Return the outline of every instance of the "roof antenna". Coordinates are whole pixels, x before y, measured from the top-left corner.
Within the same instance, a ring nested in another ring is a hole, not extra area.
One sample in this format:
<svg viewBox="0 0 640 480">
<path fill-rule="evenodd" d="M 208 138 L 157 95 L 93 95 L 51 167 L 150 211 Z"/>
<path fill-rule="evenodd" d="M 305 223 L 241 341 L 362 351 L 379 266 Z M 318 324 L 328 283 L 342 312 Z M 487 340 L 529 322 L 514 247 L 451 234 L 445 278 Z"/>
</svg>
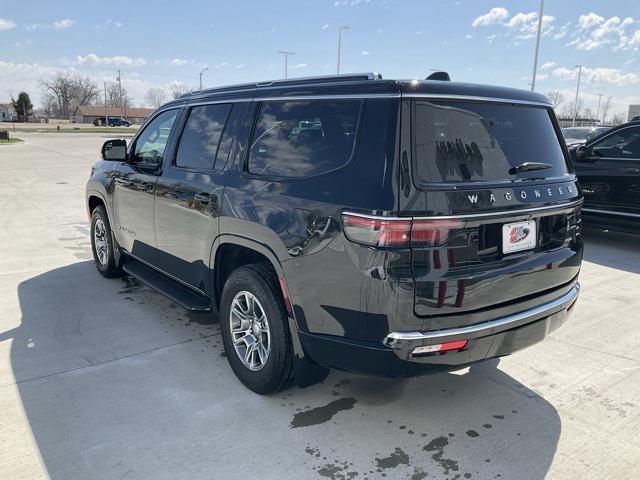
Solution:
<svg viewBox="0 0 640 480">
<path fill-rule="evenodd" d="M 428 80 L 447 81 L 451 81 L 450 77 L 448 73 L 444 71 L 436 71 L 432 73 L 425 79 Z"/>
</svg>

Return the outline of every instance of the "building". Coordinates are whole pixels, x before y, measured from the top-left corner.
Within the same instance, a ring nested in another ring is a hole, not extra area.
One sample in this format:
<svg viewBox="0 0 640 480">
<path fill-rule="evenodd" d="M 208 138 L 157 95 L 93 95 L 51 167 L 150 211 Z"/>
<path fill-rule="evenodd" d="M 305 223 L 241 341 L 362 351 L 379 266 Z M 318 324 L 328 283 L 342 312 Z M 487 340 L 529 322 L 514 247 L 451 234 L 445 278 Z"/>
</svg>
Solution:
<svg viewBox="0 0 640 480">
<path fill-rule="evenodd" d="M 15 114 L 15 112 L 12 104 L 10 103 L 0 103 L 0 121 L 3 122 L 10 122 Z"/>
<path fill-rule="evenodd" d="M 127 107 L 126 112 L 117 107 L 84 106 L 79 108 L 73 120 L 78 123 L 92 124 L 94 120 L 104 118 L 105 116 L 113 118 L 124 118 L 134 123 L 142 124 L 153 113 L 154 109 L 146 108 Z"/>
<path fill-rule="evenodd" d="M 628 110 L 628 117 L 627 121 L 631 121 L 632 119 L 636 117 L 640 117 L 640 105 L 636 104 L 634 105 L 629 105 Z"/>
</svg>

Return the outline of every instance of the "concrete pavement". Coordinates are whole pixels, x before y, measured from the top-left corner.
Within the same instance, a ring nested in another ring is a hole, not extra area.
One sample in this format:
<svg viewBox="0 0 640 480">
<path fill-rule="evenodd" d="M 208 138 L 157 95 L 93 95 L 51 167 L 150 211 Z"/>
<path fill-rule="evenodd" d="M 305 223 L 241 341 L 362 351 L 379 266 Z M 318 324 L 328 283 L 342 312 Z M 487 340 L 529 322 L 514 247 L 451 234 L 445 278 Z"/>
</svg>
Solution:
<svg viewBox="0 0 640 480">
<path fill-rule="evenodd" d="M 235 379 L 224 356 L 216 317 L 211 315 L 191 314 L 131 279 L 104 280 L 92 266 L 83 186 L 103 139 L 101 135 L 21 133 L 25 144 L 0 146 L 0 408 L 0 479 L 168 478 L 207 479 L 263 478 L 268 479 L 428 478 L 433 479 L 637 479 L 640 469 L 640 239 L 629 236 L 593 231 L 585 232 L 586 259 L 581 276 L 582 294 L 571 320 L 544 342 L 509 357 L 461 372 L 404 380 L 386 380 L 333 372 L 322 384 L 262 398 L 247 390 Z"/>
</svg>

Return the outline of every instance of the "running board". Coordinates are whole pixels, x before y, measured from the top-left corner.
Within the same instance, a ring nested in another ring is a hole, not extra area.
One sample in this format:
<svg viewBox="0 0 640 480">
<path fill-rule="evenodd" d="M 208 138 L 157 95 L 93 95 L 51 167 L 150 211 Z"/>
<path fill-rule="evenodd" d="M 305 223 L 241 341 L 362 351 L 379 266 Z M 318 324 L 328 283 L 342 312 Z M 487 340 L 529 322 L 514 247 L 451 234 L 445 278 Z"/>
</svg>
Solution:
<svg viewBox="0 0 640 480">
<path fill-rule="evenodd" d="M 210 298 L 197 292 L 190 288 L 144 264 L 128 256 L 122 267 L 125 272 L 152 288 L 163 294 L 176 303 L 188 310 L 195 311 L 212 311 L 212 302 Z"/>
</svg>

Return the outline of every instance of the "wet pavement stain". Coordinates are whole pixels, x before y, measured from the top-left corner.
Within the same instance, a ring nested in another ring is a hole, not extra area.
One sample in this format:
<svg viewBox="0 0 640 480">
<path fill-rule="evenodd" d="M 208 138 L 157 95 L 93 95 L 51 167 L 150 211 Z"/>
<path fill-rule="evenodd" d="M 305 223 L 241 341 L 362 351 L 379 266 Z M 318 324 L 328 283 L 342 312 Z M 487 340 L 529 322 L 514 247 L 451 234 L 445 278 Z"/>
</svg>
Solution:
<svg viewBox="0 0 640 480">
<path fill-rule="evenodd" d="M 382 458 L 375 458 L 376 464 L 379 470 L 378 471 L 391 468 L 395 468 L 402 464 L 405 465 L 409 465 L 410 459 L 408 455 L 400 448 L 396 447 L 393 453 L 386 457 Z"/>
<path fill-rule="evenodd" d="M 218 318 L 210 312 L 197 312 L 186 310 L 184 314 L 188 323 L 196 323 L 200 325 L 210 325 L 218 323 Z"/>
<path fill-rule="evenodd" d="M 290 428 L 296 428 L 322 424 L 330 420 L 335 415 L 341 411 L 351 410 L 357 401 L 357 399 L 348 397 L 350 398 L 342 398 L 331 402 L 326 405 L 301 412 L 295 414 L 290 424 Z"/>
<path fill-rule="evenodd" d="M 124 284 L 124 288 L 117 293 L 122 294 L 134 293 L 142 290 L 146 287 L 143 284 L 133 277 L 129 276 L 126 276 L 121 278 L 122 283 Z"/>
<path fill-rule="evenodd" d="M 504 415 L 493 415 L 493 418 L 497 419 L 501 419 L 500 420 L 505 418 Z"/>
<path fill-rule="evenodd" d="M 413 473 L 410 478 L 410 480 L 422 480 L 426 478 L 428 474 L 420 467 L 415 467 Z"/>
<path fill-rule="evenodd" d="M 480 436 L 478 432 L 474 430 L 468 430 L 466 433 L 467 436 L 472 438 L 476 438 Z"/>
<path fill-rule="evenodd" d="M 442 467 L 445 475 L 449 475 L 450 471 L 459 471 L 458 461 L 450 459 L 444 458 L 444 449 L 449 443 L 448 438 L 443 436 L 434 439 L 422 448 L 424 450 L 430 452 L 434 452 L 431 457 L 432 459 Z"/>
<path fill-rule="evenodd" d="M 351 380 L 349 379 L 344 379 L 334 385 L 335 388 L 339 388 L 343 386 L 349 385 L 351 382 Z"/>
</svg>

